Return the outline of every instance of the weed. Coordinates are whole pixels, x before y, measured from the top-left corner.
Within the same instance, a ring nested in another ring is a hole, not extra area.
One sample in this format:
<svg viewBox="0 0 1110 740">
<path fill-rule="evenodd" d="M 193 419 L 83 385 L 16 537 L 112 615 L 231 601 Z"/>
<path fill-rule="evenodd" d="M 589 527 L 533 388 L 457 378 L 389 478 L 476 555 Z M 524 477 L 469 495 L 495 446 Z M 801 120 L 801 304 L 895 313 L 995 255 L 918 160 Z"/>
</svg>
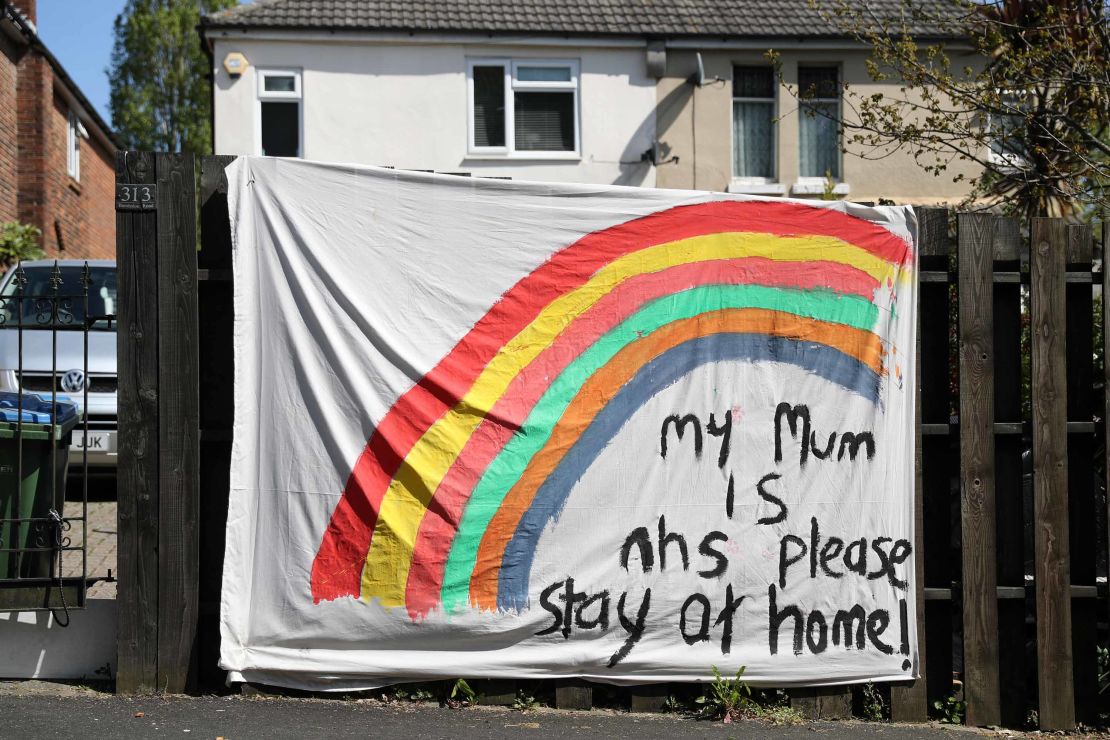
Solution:
<svg viewBox="0 0 1110 740">
<path fill-rule="evenodd" d="M 437 700 L 437 696 L 433 691 L 429 690 L 426 684 L 413 684 L 411 685 L 396 685 L 391 688 L 390 694 L 390 698 L 395 701 L 424 702 L 433 701 Z"/>
<path fill-rule="evenodd" d="M 879 689 L 869 682 L 862 687 L 862 710 L 863 718 L 869 721 L 878 722 L 884 721 L 886 716 L 886 708 L 884 699 Z"/>
<path fill-rule="evenodd" d="M 477 703 L 477 694 L 464 678 L 458 678 L 451 684 L 443 703 L 452 708 L 458 708 L 471 705 Z"/>
<path fill-rule="evenodd" d="M 952 724 L 962 724 L 964 719 L 965 705 L 963 701 L 952 695 L 943 700 L 938 700 L 934 702 L 934 707 L 937 712 L 938 718 L 941 723 Z"/>
<path fill-rule="evenodd" d="M 523 712 L 534 710 L 538 706 L 538 702 L 535 697 L 527 693 L 522 690 L 518 690 L 516 699 L 512 705 L 513 709 Z"/>
<path fill-rule="evenodd" d="M 752 717 L 766 721 L 774 725 L 797 725 L 805 723 L 805 718 L 800 711 L 786 704 L 782 705 L 766 706 L 754 705 L 753 710 Z"/>
<path fill-rule="evenodd" d="M 726 678 L 722 676 L 716 666 L 712 666 L 714 680 L 709 686 L 709 691 L 696 699 L 696 703 L 702 706 L 702 717 L 714 719 L 721 719 L 726 723 L 730 723 L 751 706 L 750 689 L 742 677 L 746 667 L 742 666 L 738 669 L 735 678 Z"/>
</svg>

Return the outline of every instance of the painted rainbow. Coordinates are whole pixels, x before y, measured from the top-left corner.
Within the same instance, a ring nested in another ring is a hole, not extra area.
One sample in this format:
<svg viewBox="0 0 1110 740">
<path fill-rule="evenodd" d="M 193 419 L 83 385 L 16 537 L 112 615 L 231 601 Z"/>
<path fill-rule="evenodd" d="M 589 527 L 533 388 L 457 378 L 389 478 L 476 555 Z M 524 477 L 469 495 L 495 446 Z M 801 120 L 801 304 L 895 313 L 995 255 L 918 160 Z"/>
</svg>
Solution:
<svg viewBox="0 0 1110 740">
<path fill-rule="evenodd" d="M 676 207 L 593 233 L 563 249 L 512 287 L 436 366 L 396 402 L 377 427 L 355 465 L 312 565 L 311 586 L 314 602 L 350 596 L 405 608 L 415 621 L 436 608 L 520 609 L 526 607 L 533 556 L 545 525 L 559 514 L 570 492 L 598 454 L 642 404 L 701 365 L 726 360 L 789 362 L 878 404 L 887 349 L 882 342 L 898 285 L 913 278 L 911 244 L 881 226 L 834 210 L 786 202 L 726 201 Z M 875 303 L 884 291 L 890 298 L 885 309 Z"/>
</svg>

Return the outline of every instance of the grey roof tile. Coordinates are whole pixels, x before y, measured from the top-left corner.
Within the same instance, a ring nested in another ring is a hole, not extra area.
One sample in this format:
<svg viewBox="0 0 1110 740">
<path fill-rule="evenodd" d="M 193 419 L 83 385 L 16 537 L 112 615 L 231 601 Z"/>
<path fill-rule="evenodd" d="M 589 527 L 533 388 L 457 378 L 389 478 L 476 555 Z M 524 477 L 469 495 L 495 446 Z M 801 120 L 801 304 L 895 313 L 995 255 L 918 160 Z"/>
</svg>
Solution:
<svg viewBox="0 0 1110 740">
<path fill-rule="evenodd" d="M 833 37 L 842 35 L 806 0 L 256 0 L 252 3 L 211 14 L 203 22 L 207 28 L 229 27 L 345 30 L 606 35 L 648 37 L 681 36 L 748 37 Z M 944 17 L 954 11 L 953 0 L 913 0 L 928 18 Z M 906 6 L 902 0 L 870 0 L 869 7 L 882 18 L 898 19 Z M 910 19 L 909 30 L 916 35 L 952 35 L 944 25 L 921 18 Z"/>
</svg>

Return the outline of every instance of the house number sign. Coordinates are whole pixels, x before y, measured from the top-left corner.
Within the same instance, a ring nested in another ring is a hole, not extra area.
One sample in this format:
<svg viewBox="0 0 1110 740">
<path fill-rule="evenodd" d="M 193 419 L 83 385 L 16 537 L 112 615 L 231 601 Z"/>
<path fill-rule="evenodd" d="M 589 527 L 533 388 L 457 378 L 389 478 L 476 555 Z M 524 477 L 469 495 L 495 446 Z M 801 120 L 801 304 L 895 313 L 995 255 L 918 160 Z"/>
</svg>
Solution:
<svg viewBox="0 0 1110 740">
<path fill-rule="evenodd" d="M 117 211 L 131 211 L 152 210 L 156 209 L 157 189 L 156 184 L 138 184 L 116 183 L 116 190 L 115 207 Z"/>
</svg>

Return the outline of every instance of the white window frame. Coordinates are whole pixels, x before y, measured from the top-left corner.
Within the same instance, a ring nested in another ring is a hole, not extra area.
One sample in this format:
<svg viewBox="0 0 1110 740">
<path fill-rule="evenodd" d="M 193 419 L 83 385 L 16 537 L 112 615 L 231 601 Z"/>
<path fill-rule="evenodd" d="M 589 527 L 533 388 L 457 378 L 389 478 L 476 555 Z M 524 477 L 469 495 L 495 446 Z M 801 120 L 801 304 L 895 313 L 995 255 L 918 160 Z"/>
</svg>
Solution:
<svg viewBox="0 0 1110 740">
<path fill-rule="evenodd" d="M 73 109 L 69 109 L 67 115 L 67 172 L 73 180 L 80 182 L 80 143 L 83 128 L 78 115 Z"/>
<path fill-rule="evenodd" d="M 779 127 L 776 118 L 779 105 L 779 90 L 774 78 L 773 69 L 768 66 L 768 70 L 772 73 L 772 94 L 771 98 L 732 96 L 730 106 L 730 169 L 735 166 L 736 157 L 735 136 L 735 106 L 731 103 L 746 102 L 771 103 L 772 121 L 772 151 L 773 172 L 771 177 L 749 176 L 737 176 L 734 171 L 730 173 L 730 183 L 727 190 L 732 193 L 739 193 L 773 195 L 784 195 L 785 187 L 781 184 L 779 176 Z M 731 67 L 734 79 L 736 67 L 758 67 L 767 66 L 753 63 L 734 62 Z"/>
<path fill-rule="evenodd" d="M 989 139 L 987 147 L 987 157 L 988 161 L 1001 167 L 1011 167 L 1017 170 L 1029 165 L 1026 158 L 1020 154 L 994 151 L 994 128 L 997 117 L 992 114 L 988 113 L 986 122 Z M 1020 98 L 1028 97 L 1028 93 L 1018 89 L 998 91 L 1004 101 L 1008 101 L 1015 107 L 1020 107 Z"/>
<path fill-rule="evenodd" d="M 263 156 L 262 135 L 262 102 L 283 102 L 296 101 L 298 105 L 298 158 L 304 158 L 304 106 L 302 90 L 302 70 L 291 68 L 258 68 L 256 72 L 255 133 L 255 154 Z M 267 77 L 290 77 L 294 78 L 294 91 L 266 91 L 265 86 L 265 81 Z"/>
<path fill-rule="evenodd" d="M 838 120 L 843 110 L 841 86 L 843 79 L 843 69 L 841 65 L 833 63 L 802 63 L 798 64 L 799 84 L 799 97 L 805 92 L 800 89 L 800 70 L 806 68 L 835 68 L 837 76 L 837 98 L 815 97 L 799 101 L 798 114 L 799 118 L 797 151 L 799 172 L 797 180 L 791 189 L 792 194 L 824 194 L 827 182 L 824 176 L 800 176 L 801 158 L 801 117 L 806 115 L 802 109 L 805 103 L 835 103 Z M 844 181 L 844 164 L 843 147 L 838 144 L 837 151 L 837 160 L 838 174 L 834 181 L 833 195 L 846 195 L 850 193 L 850 188 Z"/>
<path fill-rule="evenodd" d="M 468 158 L 479 159 L 573 160 L 582 159 L 579 61 L 575 59 L 543 59 L 498 57 L 494 58 L 467 58 L 467 146 Z M 547 92 L 551 91 L 571 91 L 573 95 L 574 138 L 575 148 L 571 151 L 557 151 L 515 150 L 515 92 Z M 475 144 L 474 67 L 499 66 L 504 70 L 505 147 L 480 147 Z M 570 70 L 570 81 L 522 81 L 518 79 L 519 67 L 534 67 L 565 68 Z"/>
</svg>

